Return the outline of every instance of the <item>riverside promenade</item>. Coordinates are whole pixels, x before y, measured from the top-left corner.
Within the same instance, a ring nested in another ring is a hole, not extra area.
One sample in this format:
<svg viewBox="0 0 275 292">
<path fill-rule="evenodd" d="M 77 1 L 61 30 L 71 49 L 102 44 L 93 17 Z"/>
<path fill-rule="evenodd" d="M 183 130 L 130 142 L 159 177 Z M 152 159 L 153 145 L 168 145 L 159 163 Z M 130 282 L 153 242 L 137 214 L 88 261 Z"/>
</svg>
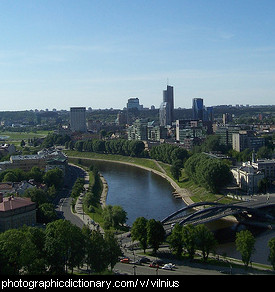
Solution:
<svg viewBox="0 0 275 292">
<path fill-rule="evenodd" d="M 86 171 L 82 168 L 76 165 L 72 164 L 69 164 L 80 169 L 85 173 L 84 180 L 85 181 L 84 186 L 85 191 L 78 196 L 75 206 L 75 211 L 71 210 L 72 214 L 80 218 L 86 226 L 87 226 L 92 230 L 98 230 L 102 233 L 104 233 L 104 231 L 97 222 L 93 221 L 90 216 L 85 213 L 83 209 L 83 199 L 85 195 L 85 194 L 88 190 L 89 186 L 89 175 L 87 171 Z M 106 204 L 106 200 L 108 191 L 108 187 L 107 183 L 105 179 L 101 174 L 100 177 L 103 187 L 101 196 L 100 200 L 100 204 L 101 204 L 103 208 Z"/>
</svg>

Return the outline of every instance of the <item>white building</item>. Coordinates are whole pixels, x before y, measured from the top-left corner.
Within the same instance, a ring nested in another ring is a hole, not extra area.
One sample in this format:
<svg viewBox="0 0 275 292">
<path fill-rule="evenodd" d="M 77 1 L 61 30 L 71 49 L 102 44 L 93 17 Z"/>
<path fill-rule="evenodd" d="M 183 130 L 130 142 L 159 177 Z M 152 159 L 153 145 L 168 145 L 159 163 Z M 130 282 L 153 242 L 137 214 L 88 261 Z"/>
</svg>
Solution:
<svg viewBox="0 0 275 292">
<path fill-rule="evenodd" d="M 241 189 L 249 194 L 257 193 L 258 191 L 258 182 L 264 178 L 264 173 L 263 173 L 248 163 L 244 163 L 242 167 L 232 169 L 231 171 L 233 175 L 235 182 Z"/>
</svg>

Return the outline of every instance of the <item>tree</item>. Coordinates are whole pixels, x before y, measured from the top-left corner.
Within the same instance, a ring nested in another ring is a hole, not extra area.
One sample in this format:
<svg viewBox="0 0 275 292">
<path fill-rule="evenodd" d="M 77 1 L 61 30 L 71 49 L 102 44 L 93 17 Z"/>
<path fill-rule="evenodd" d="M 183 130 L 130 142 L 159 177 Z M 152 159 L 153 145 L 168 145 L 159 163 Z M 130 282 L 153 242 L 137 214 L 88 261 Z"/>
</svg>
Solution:
<svg viewBox="0 0 275 292">
<path fill-rule="evenodd" d="M 84 141 L 77 141 L 74 145 L 75 149 L 80 152 L 84 151 L 83 150 L 83 147 Z"/>
<path fill-rule="evenodd" d="M 130 145 L 130 156 L 138 157 L 142 156 L 143 151 L 144 153 L 145 146 L 143 141 L 139 141 L 133 140 L 135 141 L 129 141 L 131 142 Z"/>
<path fill-rule="evenodd" d="M 90 231 L 90 229 L 88 233 L 86 236 L 86 241 L 85 245 L 86 249 L 86 262 L 88 266 L 92 270 L 96 272 L 97 273 L 99 273 L 103 271 L 108 268 L 108 263 L 106 255 L 106 243 L 103 237 L 99 231 L 94 231 L 96 230 Z"/>
<path fill-rule="evenodd" d="M 56 212 L 55 209 L 55 205 L 51 203 L 44 203 L 40 205 L 39 204 L 37 215 L 37 221 L 41 223 L 47 223 L 51 222 L 55 220 L 57 220 L 58 217 Z"/>
<path fill-rule="evenodd" d="M 236 238 L 235 242 L 237 250 L 241 253 L 242 259 L 243 262 L 246 268 L 247 268 L 250 261 L 251 256 L 254 251 L 255 238 L 249 230 L 245 230 L 241 231 L 236 234 Z"/>
<path fill-rule="evenodd" d="M 268 259 L 270 262 L 273 268 L 274 271 L 275 269 L 275 238 L 273 238 L 269 240 L 268 245 L 270 250 L 269 254 Z"/>
<path fill-rule="evenodd" d="M 111 269 L 112 271 L 119 258 L 122 254 L 118 241 L 113 232 L 108 230 L 108 231 L 105 232 L 104 236 L 106 247 L 106 257 L 108 260 L 109 265 L 110 263 Z"/>
<path fill-rule="evenodd" d="M 222 161 L 218 159 L 208 157 L 206 154 L 202 153 L 192 155 L 186 162 L 185 165 L 185 171 L 189 178 L 197 184 L 204 187 L 212 192 L 217 192 L 223 187 L 230 183 L 232 179 L 232 174 L 228 165 Z"/>
<path fill-rule="evenodd" d="M 29 237 L 26 232 L 22 229 L 10 229 L 5 232 L 0 234 L 0 247 L 1 263 L 1 267 L 0 274 L 18 275 L 24 271 L 26 272 L 30 271 L 31 264 L 34 262 L 37 256 L 37 250 L 34 244 Z"/>
<path fill-rule="evenodd" d="M 23 230 L 25 232 L 26 236 L 32 242 L 30 243 L 34 245 L 34 255 L 30 263 L 27 268 L 27 274 L 37 275 L 42 274 L 46 274 L 47 269 L 46 264 L 46 262 L 44 254 L 45 234 L 45 230 L 41 228 L 37 227 L 29 227 L 25 226 L 24 225 Z"/>
<path fill-rule="evenodd" d="M 190 259 L 193 260 L 195 254 L 196 246 L 196 229 L 193 225 L 189 224 L 187 225 L 182 227 L 182 235 L 183 249 L 184 247 L 187 251 Z"/>
<path fill-rule="evenodd" d="M 138 217 L 134 222 L 132 227 L 131 230 L 131 236 L 133 241 L 136 240 L 138 240 L 142 249 L 143 249 L 144 252 L 144 254 L 147 247 L 147 228 L 146 230 L 147 223 L 147 219 L 143 217 Z"/>
<path fill-rule="evenodd" d="M 122 225 L 126 223 L 127 219 L 127 213 L 121 206 L 115 205 L 112 207 L 112 211 L 113 223 L 115 228 L 119 227 L 119 225 Z"/>
<path fill-rule="evenodd" d="M 183 248 L 182 233 L 182 226 L 181 226 L 177 223 L 173 228 L 172 232 L 167 239 L 168 242 L 171 250 L 175 253 L 177 257 L 180 257 L 182 253 Z"/>
<path fill-rule="evenodd" d="M 207 261 L 210 251 L 213 251 L 217 244 L 217 243 L 213 234 L 205 225 L 201 224 L 196 226 L 196 245 L 198 249 L 202 251 L 203 259 L 205 261 Z"/>
<path fill-rule="evenodd" d="M 106 205 L 102 212 L 102 215 L 104 219 L 104 226 L 107 230 L 108 229 L 111 227 L 118 228 L 120 224 L 121 225 L 125 223 L 127 219 L 127 215 L 126 210 L 125 212 L 121 206 L 114 205 L 116 206 Z"/>
<path fill-rule="evenodd" d="M 68 267 L 72 269 L 82 263 L 84 258 L 84 238 L 81 229 L 66 220 L 60 219 L 55 221 L 48 224 L 46 228 L 45 247 L 46 256 L 49 268 L 49 271 L 53 274 L 63 274 Z"/>
<path fill-rule="evenodd" d="M 173 163 L 170 169 L 172 175 L 174 179 L 176 179 L 178 182 L 181 174 L 181 160 L 176 160 L 174 161 L 173 162 Z"/>
<path fill-rule="evenodd" d="M 49 203 L 49 197 L 47 192 L 41 189 L 33 188 L 29 188 L 24 192 L 24 196 L 27 197 L 31 198 L 31 201 L 36 203 L 38 207 L 39 206 L 45 203 Z"/>
<path fill-rule="evenodd" d="M 38 167 L 34 166 L 36 167 L 32 167 L 32 168 L 28 173 L 28 177 L 34 179 L 35 182 L 39 182 L 42 183 L 43 181 L 44 172 Z"/>
<path fill-rule="evenodd" d="M 154 219 L 150 219 L 147 223 L 147 243 L 153 248 L 153 252 L 155 255 L 161 243 L 164 241 L 165 237 L 165 231 L 161 222 Z"/>
<path fill-rule="evenodd" d="M 15 182 L 17 181 L 17 177 L 16 176 L 14 173 L 15 172 L 10 172 L 6 173 L 3 179 L 3 182 Z"/>
<path fill-rule="evenodd" d="M 273 149 L 269 147 L 265 146 L 263 146 L 258 150 L 257 154 L 257 158 L 259 159 L 261 158 L 272 159 L 273 153 Z"/>
<path fill-rule="evenodd" d="M 112 206 L 111 205 L 107 205 L 103 208 L 102 212 L 102 216 L 104 221 L 103 224 L 104 229 L 108 229 L 112 227 L 110 226 L 113 226 L 112 210 Z"/>
<path fill-rule="evenodd" d="M 54 185 L 56 189 L 58 189 L 62 186 L 63 182 L 63 174 L 62 170 L 58 168 L 54 168 L 46 172 L 44 176 L 43 175 L 43 179 L 47 186 L 49 187 L 53 185 Z"/>
<path fill-rule="evenodd" d="M 188 157 L 188 151 L 186 149 L 179 147 L 175 148 L 171 153 L 171 156 L 172 162 L 179 160 L 181 161 L 181 163 L 180 167 L 183 167 L 185 161 Z"/>
</svg>

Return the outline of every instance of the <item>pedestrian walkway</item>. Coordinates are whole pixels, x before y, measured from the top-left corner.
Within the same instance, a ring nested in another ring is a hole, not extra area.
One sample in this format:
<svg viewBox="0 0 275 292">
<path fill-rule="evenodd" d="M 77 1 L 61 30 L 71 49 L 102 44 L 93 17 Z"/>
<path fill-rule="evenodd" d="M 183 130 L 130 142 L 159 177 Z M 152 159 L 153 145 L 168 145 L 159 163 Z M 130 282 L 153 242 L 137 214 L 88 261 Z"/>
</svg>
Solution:
<svg viewBox="0 0 275 292">
<path fill-rule="evenodd" d="M 92 230 L 101 231 L 99 232 L 104 233 L 103 229 L 100 226 L 100 225 L 90 218 L 90 216 L 86 214 L 83 210 L 83 200 L 85 193 L 81 193 L 79 197 L 77 199 L 75 206 L 75 213 L 72 213 L 77 216 L 82 220 L 84 224 L 90 228 Z"/>
<path fill-rule="evenodd" d="M 76 167 L 81 168 L 84 172 L 85 173 L 84 180 L 85 180 L 84 187 L 84 192 L 80 194 L 78 198 L 77 199 L 75 206 L 75 211 L 74 213 L 71 209 L 72 214 L 73 214 L 78 217 L 83 221 L 83 224 L 87 226 L 92 230 L 101 231 L 99 232 L 104 233 L 104 231 L 97 222 L 96 222 L 90 218 L 90 216 L 85 213 L 83 209 L 83 201 L 85 194 L 88 190 L 89 186 L 89 173 L 82 168 L 78 166 L 74 165 Z M 101 202 L 102 206 L 105 206 L 105 202 L 107 194 L 108 188 L 107 183 L 105 180 L 103 181 L 103 177 L 101 175 L 101 179 L 103 182 L 103 188 L 101 199 Z"/>
</svg>

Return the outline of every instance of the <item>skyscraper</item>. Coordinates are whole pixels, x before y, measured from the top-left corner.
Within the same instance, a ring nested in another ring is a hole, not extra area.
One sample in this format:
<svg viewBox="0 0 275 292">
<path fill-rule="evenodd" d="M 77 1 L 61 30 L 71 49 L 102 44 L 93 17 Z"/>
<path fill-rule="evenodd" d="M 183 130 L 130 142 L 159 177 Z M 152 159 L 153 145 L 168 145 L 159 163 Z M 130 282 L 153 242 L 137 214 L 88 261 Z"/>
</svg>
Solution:
<svg viewBox="0 0 275 292">
<path fill-rule="evenodd" d="M 86 120 L 86 108 L 84 107 L 71 107 L 70 110 L 70 127 L 72 132 L 85 132 L 87 131 Z"/>
<path fill-rule="evenodd" d="M 139 110 L 139 108 L 140 110 L 142 106 L 139 104 L 139 98 L 129 98 L 127 104 L 127 109 L 131 109 L 135 108 Z"/>
<path fill-rule="evenodd" d="M 204 120 L 204 112 L 203 99 L 201 98 L 193 98 L 192 110 L 193 114 L 193 119 L 196 120 Z"/>
<path fill-rule="evenodd" d="M 161 103 L 159 115 L 160 119 L 160 125 L 163 126 L 172 125 L 172 123 L 174 120 L 174 98 L 173 87 L 168 85 L 167 84 L 167 89 L 163 91 L 163 102 Z"/>
<path fill-rule="evenodd" d="M 171 125 L 171 119 L 170 110 L 169 106 L 167 102 L 162 102 L 160 106 L 159 113 L 159 118 L 160 126 L 164 126 Z"/>
</svg>

